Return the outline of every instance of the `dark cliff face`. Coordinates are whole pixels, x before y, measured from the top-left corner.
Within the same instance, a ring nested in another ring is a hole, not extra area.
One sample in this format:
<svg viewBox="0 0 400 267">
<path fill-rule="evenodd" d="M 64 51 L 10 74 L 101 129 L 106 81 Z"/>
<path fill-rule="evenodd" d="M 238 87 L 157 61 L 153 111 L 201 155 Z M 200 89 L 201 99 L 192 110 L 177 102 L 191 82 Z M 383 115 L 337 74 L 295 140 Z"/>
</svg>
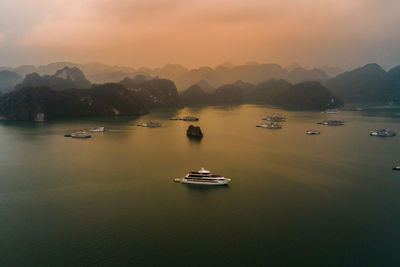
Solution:
<svg viewBox="0 0 400 267">
<path fill-rule="evenodd" d="M 341 74 L 327 81 L 326 85 L 330 91 L 347 102 L 374 102 L 387 101 L 391 94 L 390 92 L 392 88 L 387 84 L 388 74 L 378 64 L 368 64 L 363 67 L 347 72 Z M 400 76 L 398 78 L 400 81 Z"/>
<path fill-rule="evenodd" d="M 202 80 L 198 81 L 198 82 L 193 85 L 195 85 L 199 86 L 204 92 L 209 93 L 213 93 L 216 89 L 215 87 L 211 86 L 208 82 L 204 80 Z"/>
<path fill-rule="evenodd" d="M 217 88 L 214 93 L 210 94 L 205 92 L 203 89 L 196 85 L 193 85 L 182 93 L 181 97 L 185 105 L 189 106 L 204 105 L 216 105 L 235 104 L 239 104 L 243 103 L 243 89 L 237 86 L 233 85 L 227 85 Z"/>
<path fill-rule="evenodd" d="M 239 104 L 243 103 L 243 91 L 240 87 L 233 85 L 224 85 L 226 86 L 219 87 L 212 95 L 212 97 L 211 102 L 215 104 Z"/>
<path fill-rule="evenodd" d="M 173 78 L 180 90 L 188 87 L 200 81 L 204 81 L 210 84 L 214 87 L 218 87 L 225 84 L 232 84 L 237 80 L 241 80 L 248 83 L 256 84 L 264 81 L 268 79 L 284 79 L 290 82 L 295 83 L 306 81 L 318 81 L 322 82 L 328 79 L 328 77 L 325 72 L 319 69 L 305 69 L 299 66 L 290 70 L 285 69 L 276 64 L 246 64 L 248 65 L 230 66 L 220 66 L 214 69 L 209 67 L 203 67 L 185 72 Z M 204 92 L 211 93 L 204 88 L 203 88 Z"/>
<path fill-rule="evenodd" d="M 289 71 L 285 74 L 281 76 L 281 78 L 288 81 L 292 83 L 300 83 L 306 81 L 317 81 L 321 82 L 325 81 L 329 78 L 328 77 L 325 72 L 321 70 L 316 68 L 308 70 L 301 67 L 296 67 Z"/>
<path fill-rule="evenodd" d="M 130 90 L 136 92 L 137 96 L 145 102 L 148 107 L 153 108 L 182 108 L 183 106 L 182 102 L 175 85 L 172 81 L 165 79 L 154 79 L 150 80 L 142 79 L 135 77 L 135 79 L 126 78 L 119 83 L 123 85 Z"/>
<path fill-rule="evenodd" d="M 12 90 L 18 83 L 22 82 L 23 78 L 23 77 L 15 72 L 9 71 L 0 71 L 0 94 L 8 92 Z"/>
<path fill-rule="evenodd" d="M 39 121 L 48 120 L 65 117 L 96 116 L 109 116 L 138 115 L 146 113 L 147 110 L 143 102 L 140 101 L 135 94 L 118 84 L 105 84 L 100 86 L 96 86 L 91 89 L 70 89 L 58 91 L 52 90 L 46 87 L 28 87 L 3 95 L 0 99 L 0 116 L 4 119 L 10 120 Z"/>
<path fill-rule="evenodd" d="M 384 92 L 389 100 L 397 100 L 397 102 L 400 98 L 400 66 L 398 66 L 393 68 L 387 72 L 385 81 L 383 87 L 385 91 Z"/>
<path fill-rule="evenodd" d="M 293 86 L 288 82 L 284 80 L 279 80 L 271 79 L 256 86 L 239 81 L 232 85 L 228 85 L 220 87 L 212 94 L 207 94 L 200 87 L 193 86 L 182 93 L 182 99 L 187 106 L 214 104 L 216 105 L 249 103 L 275 105 L 290 108 L 313 109 L 322 109 L 336 107 L 342 105 L 342 101 L 331 93 L 328 89 L 317 82 L 305 82 L 297 84 Z"/>
<path fill-rule="evenodd" d="M 54 75 L 54 77 L 56 77 L 64 79 L 73 81 L 75 87 L 72 88 L 81 89 L 85 89 L 90 88 L 91 84 L 86 78 L 83 72 L 79 69 L 75 67 L 71 68 L 67 67 L 64 67 L 64 68 L 57 71 Z"/>
<path fill-rule="evenodd" d="M 284 80 L 281 80 L 271 79 L 269 80 L 264 82 L 257 85 L 248 95 L 246 101 L 250 103 L 269 104 L 276 102 L 276 98 L 278 98 L 281 94 L 293 86 L 288 82 Z"/>
<path fill-rule="evenodd" d="M 251 94 L 248 97 L 247 102 L 254 103 L 274 105 L 293 108 L 312 109 L 322 109 L 336 107 L 342 105 L 342 101 L 331 93 L 329 90 L 318 82 L 304 82 L 293 85 L 284 80 L 278 80 L 272 79 L 262 83 L 258 84 Z"/>
<path fill-rule="evenodd" d="M 332 94 L 328 89 L 317 82 L 304 82 L 295 85 L 287 90 L 283 90 L 282 94 L 278 95 L 275 99 L 275 105 L 280 105 L 289 107 L 300 108 L 309 109 L 307 108 L 318 109 L 324 109 L 337 107 L 343 104 L 342 100 Z"/>
<path fill-rule="evenodd" d="M 73 88 L 78 89 L 85 89 L 90 88 L 91 84 L 85 77 L 83 73 L 77 68 L 70 68 L 66 67 L 59 70 L 53 75 L 47 75 L 41 76 L 36 73 L 28 74 L 25 78 L 22 83 L 18 84 L 14 89 L 18 90 L 25 87 L 38 87 L 42 86 L 47 87 L 53 90 L 61 90 Z"/>
<path fill-rule="evenodd" d="M 204 105 L 210 104 L 210 94 L 207 93 L 201 88 L 197 85 L 193 85 L 182 93 L 181 96 L 182 101 L 185 106 L 189 106 Z"/>
</svg>

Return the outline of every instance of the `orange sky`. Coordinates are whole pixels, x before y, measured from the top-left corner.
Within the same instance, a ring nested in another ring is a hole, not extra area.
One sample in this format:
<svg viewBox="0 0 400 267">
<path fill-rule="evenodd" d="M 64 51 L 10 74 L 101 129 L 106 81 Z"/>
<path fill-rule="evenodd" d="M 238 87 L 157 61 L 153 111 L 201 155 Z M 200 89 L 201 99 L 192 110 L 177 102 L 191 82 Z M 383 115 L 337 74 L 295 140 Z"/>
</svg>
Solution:
<svg viewBox="0 0 400 267">
<path fill-rule="evenodd" d="M 93 61 L 130 66 L 159 66 L 168 63 L 180 63 L 190 67 L 202 65 L 215 65 L 224 61 L 230 61 L 236 64 L 253 61 L 286 65 L 295 62 L 310 66 L 316 66 L 326 64 L 347 67 L 373 62 L 389 66 L 400 64 L 400 1 L 390 0 L 243 0 L 64 0 L 16 0 L 10 1 L 0 0 L 0 65 L 15 65 L 24 63 L 43 64 L 53 61 L 66 60 L 84 63 Z"/>
</svg>

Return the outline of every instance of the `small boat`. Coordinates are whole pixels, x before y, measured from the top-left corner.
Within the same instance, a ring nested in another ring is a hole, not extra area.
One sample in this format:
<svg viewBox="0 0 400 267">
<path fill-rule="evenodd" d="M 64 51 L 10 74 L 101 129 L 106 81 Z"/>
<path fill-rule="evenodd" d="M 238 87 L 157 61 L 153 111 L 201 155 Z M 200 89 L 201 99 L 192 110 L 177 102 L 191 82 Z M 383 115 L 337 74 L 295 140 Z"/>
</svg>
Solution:
<svg viewBox="0 0 400 267">
<path fill-rule="evenodd" d="M 182 119 L 177 117 L 173 117 L 168 120 L 182 120 Z"/>
<path fill-rule="evenodd" d="M 192 116 L 186 116 L 181 120 L 188 121 L 199 121 L 199 118 Z"/>
<path fill-rule="evenodd" d="M 202 168 L 198 171 L 191 171 L 184 177 L 180 179 L 175 177 L 174 182 L 179 182 L 183 184 L 205 185 L 226 185 L 232 180 L 219 175 L 213 175 L 209 172 L 211 171 L 206 170 Z"/>
<path fill-rule="evenodd" d="M 105 132 L 105 130 L 106 132 L 105 127 L 96 127 L 98 128 L 93 128 L 89 130 L 90 132 L 97 133 Z"/>
<path fill-rule="evenodd" d="M 282 116 L 278 114 L 272 114 L 274 115 L 267 117 L 261 119 L 264 120 L 265 120 L 273 122 L 285 122 L 286 120 L 287 119 Z"/>
<path fill-rule="evenodd" d="M 385 137 L 392 137 L 396 136 L 396 133 L 392 131 L 391 131 L 388 129 L 379 129 L 381 130 L 376 130 L 370 131 L 370 135 L 372 136 Z"/>
<path fill-rule="evenodd" d="M 400 171 L 400 166 L 396 166 L 392 168 L 393 170 Z"/>
<path fill-rule="evenodd" d="M 355 111 L 359 111 L 359 112 L 364 110 L 362 109 L 364 108 L 355 108 Z"/>
<path fill-rule="evenodd" d="M 325 125 L 330 126 L 339 126 L 344 125 L 344 122 L 339 120 L 325 120 L 327 121 L 318 122 L 317 124 Z"/>
<path fill-rule="evenodd" d="M 86 139 L 91 138 L 91 135 L 86 132 L 75 132 L 77 133 L 72 133 L 71 136 L 72 138 L 81 139 Z"/>
<path fill-rule="evenodd" d="M 307 130 L 306 133 L 308 135 L 320 135 L 320 131 L 311 130 Z"/>
<path fill-rule="evenodd" d="M 282 129 L 282 125 L 278 124 L 274 122 L 270 123 L 269 123 L 258 125 L 256 127 L 268 129 Z"/>
<path fill-rule="evenodd" d="M 324 112 L 327 114 L 336 114 L 340 112 L 338 109 L 329 109 Z"/>
<path fill-rule="evenodd" d="M 155 122 L 151 122 L 150 120 L 150 122 L 139 124 L 138 125 L 138 126 L 152 128 L 158 128 L 162 126 L 161 123 Z"/>
</svg>

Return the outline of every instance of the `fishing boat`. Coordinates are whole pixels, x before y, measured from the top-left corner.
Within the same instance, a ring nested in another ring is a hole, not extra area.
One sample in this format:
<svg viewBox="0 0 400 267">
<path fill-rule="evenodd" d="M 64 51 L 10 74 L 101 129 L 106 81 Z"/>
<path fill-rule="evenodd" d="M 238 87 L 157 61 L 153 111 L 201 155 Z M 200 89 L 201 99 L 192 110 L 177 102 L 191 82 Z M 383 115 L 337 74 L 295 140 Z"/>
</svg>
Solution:
<svg viewBox="0 0 400 267">
<path fill-rule="evenodd" d="M 72 133 L 70 137 L 77 139 L 86 139 L 91 138 L 91 135 L 86 132 L 74 132 L 76 133 Z"/>
<path fill-rule="evenodd" d="M 89 130 L 90 132 L 97 133 L 105 132 L 105 127 L 96 127 L 98 128 L 93 128 Z"/>
<path fill-rule="evenodd" d="M 312 130 L 307 130 L 306 133 L 308 135 L 320 135 L 320 131 Z"/>
<path fill-rule="evenodd" d="M 370 131 L 370 135 L 372 136 L 383 137 L 392 137 L 396 136 L 396 133 L 392 131 L 391 131 L 388 129 L 379 129 L 381 130 L 376 130 Z"/>
<path fill-rule="evenodd" d="M 268 117 L 262 118 L 262 120 L 266 120 L 272 122 L 282 122 L 286 121 L 286 118 L 278 114 L 273 114 L 273 115 Z"/>
<path fill-rule="evenodd" d="M 327 121 L 318 122 L 318 124 L 330 126 L 339 126 L 344 125 L 344 122 L 339 120 L 325 120 Z"/>
<path fill-rule="evenodd" d="M 151 122 L 149 122 L 138 124 L 138 126 L 152 128 L 160 128 L 162 126 L 161 123 L 155 122 L 149 121 Z"/>
<path fill-rule="evenodd" d="M 256 127 L 267 129 L 282 129 L 282 125 L 278 124 L 274 122 L 270 123 L 267 123 L 259 125 L 256 125 Z"/>
<path fill-rule="evenodd" d="M 199 118 L 198 118 L 194 116 L 186 116 L 181 120 L 188 121 L 199 121 Z"/>
</svg>

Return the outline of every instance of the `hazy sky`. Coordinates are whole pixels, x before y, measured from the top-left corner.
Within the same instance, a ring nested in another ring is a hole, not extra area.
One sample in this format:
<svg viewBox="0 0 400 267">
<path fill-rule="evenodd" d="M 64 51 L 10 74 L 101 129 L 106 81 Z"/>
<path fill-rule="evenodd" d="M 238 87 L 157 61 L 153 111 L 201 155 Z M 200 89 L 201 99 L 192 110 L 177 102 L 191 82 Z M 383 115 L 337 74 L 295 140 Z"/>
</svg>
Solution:
<svg viewBox="0 0 400 267">
<path fill-rule="evenodd" d="M 169 63 L 180 63 L 190 67 L 202 65 L 214 65 L 226 61 L 230 61 L 236 64 L 252 61 L 267 63 L 273 62 L 285 65 L 295 62 L 309 66 L 316 66 L 326 64 L 347 67 L 352 67 L 375 61 L 388 67 L 400 64 L 400 0 L 394 0 L 0 0 L 0 65 L 41 64 L 63 60 L 85 63 L 95 61 L 111 64 L 134 66 L 159 66 Z"/>
</svg>

